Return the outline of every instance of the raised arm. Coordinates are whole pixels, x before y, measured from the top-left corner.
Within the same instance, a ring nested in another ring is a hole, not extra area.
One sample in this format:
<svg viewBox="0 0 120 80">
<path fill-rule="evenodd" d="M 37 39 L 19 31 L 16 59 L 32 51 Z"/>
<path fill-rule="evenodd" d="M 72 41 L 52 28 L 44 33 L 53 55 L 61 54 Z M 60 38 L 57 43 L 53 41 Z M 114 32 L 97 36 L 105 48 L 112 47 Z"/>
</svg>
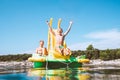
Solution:
<svg viewBox="0 0 120 80">
<path fill-rule="evenodd" d="M 46 22 L 47 24 L 51 33 L 54 35 L 55 35 L 55 34 L 51 26 L 50 25 L 50 24 L 47 20 Z"/>
<path fill-rule="evenodd" d="M 70 24 L 67 30 L 64 34 L 66 36 L 69 32 L 71 28 L 73 22 L 71 21 L 70 20 Z"/>
</svg>

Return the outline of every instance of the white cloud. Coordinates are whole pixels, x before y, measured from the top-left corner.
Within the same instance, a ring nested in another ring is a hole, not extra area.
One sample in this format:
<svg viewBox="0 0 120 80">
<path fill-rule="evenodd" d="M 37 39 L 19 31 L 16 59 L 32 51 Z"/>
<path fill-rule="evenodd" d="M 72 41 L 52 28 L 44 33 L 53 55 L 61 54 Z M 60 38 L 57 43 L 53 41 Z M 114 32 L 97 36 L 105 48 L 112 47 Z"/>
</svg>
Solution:
<svg viewBox="0 0 120 80">
<path fill-rule="evenodd" d="M 111 30 L 104 31 L 98 32 L 93 32 L 86 35 L 84 36 L 88 38 L 99 39 L 119 39 L 120 35 L 120 33 L 117 29 L 113 29 Z"/>
<path fill-rule="evenodd" d="M 101 49 L 105 49 L 109 48 L 112 49 L 116 48 L 120 48 L 120 31 L 116 29 L 112 29 L 112 30 L 103 31 L 95 32 L 90 33 L 85 35 L 86 38 L 91 39 L 93 40 L 91 41 L 81 43 L 77 43 L 69 46 L 71 48 L 69 49 L 76 50 L 80 50 L 78 49 L 85 50 L 88 45 L 91 44 L 96 48 Z"/>
</svg>

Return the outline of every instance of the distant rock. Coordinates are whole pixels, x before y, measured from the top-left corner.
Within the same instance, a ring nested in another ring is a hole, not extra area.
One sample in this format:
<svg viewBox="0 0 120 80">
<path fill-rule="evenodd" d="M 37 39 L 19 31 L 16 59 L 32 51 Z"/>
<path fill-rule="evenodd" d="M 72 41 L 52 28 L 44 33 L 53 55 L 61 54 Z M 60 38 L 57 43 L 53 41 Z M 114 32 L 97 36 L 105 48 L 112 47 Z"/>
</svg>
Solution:
<svg viewBox="0 0 120 80">
<path fill-rule="evenodd" d="M 10 62 L 0 62 L 0 71 L 9 70 L 19 69 L 23 69 L 32 68 L 33 64 L 32 62 L 24 61 L 20 62 L 12 61 Z"/>
<path fill-rule="evenodd" d="M 98 59 L 94 60 L 90 60 L 90 63 L 89 64 L 85 64 L 82 66 L 93 66 L 97 67 L 98 66 L 111 66 L 120 67 L 120 59 L 113 60 L 105 61 Z"/>
</svg>

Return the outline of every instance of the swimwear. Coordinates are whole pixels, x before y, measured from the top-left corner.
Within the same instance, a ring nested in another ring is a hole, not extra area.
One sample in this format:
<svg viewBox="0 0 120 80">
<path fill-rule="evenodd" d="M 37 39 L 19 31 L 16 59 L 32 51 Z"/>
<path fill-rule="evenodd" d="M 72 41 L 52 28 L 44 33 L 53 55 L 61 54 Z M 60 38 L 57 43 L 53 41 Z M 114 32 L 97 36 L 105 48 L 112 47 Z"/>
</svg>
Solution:
<svg viewBox="0 0 120 80">
<path fill-rule="evenodd" d="M 65 47 L 63 46 L 59 46 L 60 49 L 63 49 Z"/>
</svg>

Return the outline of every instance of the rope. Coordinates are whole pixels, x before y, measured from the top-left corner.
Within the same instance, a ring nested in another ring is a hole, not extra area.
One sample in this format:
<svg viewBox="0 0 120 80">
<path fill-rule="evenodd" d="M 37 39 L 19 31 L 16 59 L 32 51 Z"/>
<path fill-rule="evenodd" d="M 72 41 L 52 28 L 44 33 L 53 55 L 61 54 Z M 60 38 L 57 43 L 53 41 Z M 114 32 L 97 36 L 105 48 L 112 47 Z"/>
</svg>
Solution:
<svg viewBox="0 0 120 80">
<path fill-rule="evenodd" d="M 47 72 L 48 68 L 48 60 L 46 55 L 46 80 L 48 80 L 47 78 L 47 74 L 48 70 Z"/>
<path fill-rule="evenodd" d="M 48 68 L 48 60 L 46 55 L 46 71 Z"/>
</svg>

